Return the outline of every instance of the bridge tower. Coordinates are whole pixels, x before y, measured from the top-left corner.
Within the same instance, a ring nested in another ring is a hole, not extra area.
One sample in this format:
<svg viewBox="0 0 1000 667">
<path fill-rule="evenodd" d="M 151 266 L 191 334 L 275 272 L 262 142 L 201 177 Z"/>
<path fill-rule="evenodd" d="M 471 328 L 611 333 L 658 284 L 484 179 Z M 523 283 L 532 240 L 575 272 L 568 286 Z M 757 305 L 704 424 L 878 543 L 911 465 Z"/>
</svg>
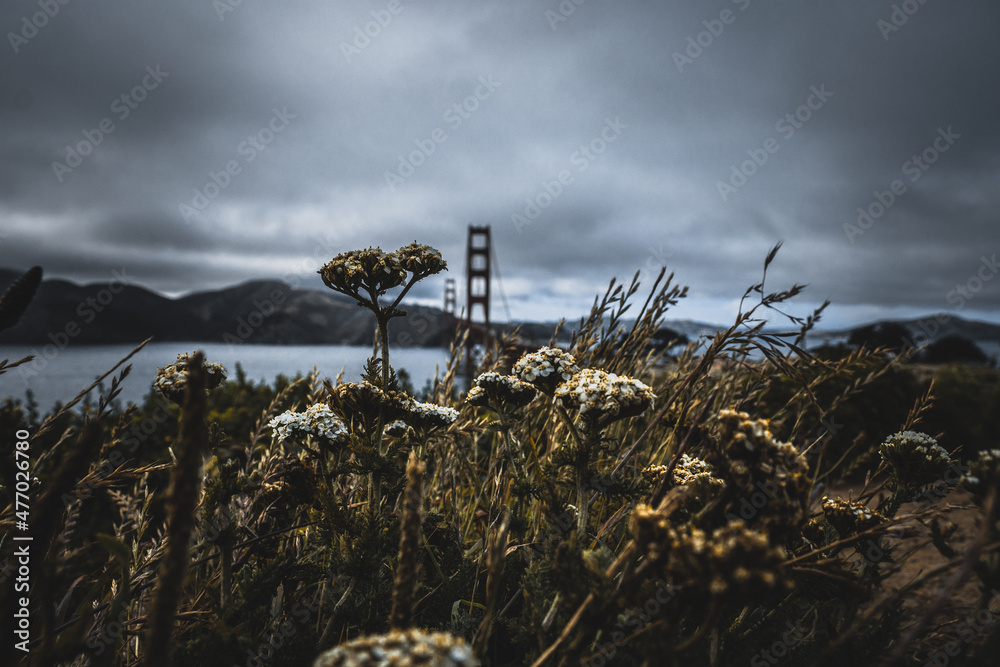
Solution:
<svg viewBox="0 0 1000 667">
<path fill-rule="evenodd" d="M 456 282 L 455 278 L 450 277 L 445 279 L 444 302 L 444 313 L 454 318 L 456 316 L 457 300 L 457 295 Z"/>
<path fill-rule="evenodd" d="M 472 359 L 471 355 L 473 346 L 478 343 L 486 347 L 490 337 L 490 302 L 491 260 L 492 254 L 490 226 L 477 226 L 469 225 L 468 230 L 466 265 L 466 326 L 469 332 L 466 347 L 467 363 L 471 369 Z M 476 321 L 475 306 L 479 306 L 482 313 L 482 321 Z"/>
</svg>

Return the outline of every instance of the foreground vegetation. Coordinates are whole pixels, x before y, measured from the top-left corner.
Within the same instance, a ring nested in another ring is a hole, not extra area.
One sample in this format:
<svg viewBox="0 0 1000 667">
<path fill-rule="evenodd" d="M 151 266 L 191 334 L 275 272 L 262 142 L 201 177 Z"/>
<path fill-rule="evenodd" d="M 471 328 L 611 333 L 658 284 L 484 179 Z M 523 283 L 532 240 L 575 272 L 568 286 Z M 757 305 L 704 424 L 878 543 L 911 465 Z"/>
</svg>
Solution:
<svg viewBox="0 0 1000 667">
<path fill-rule="evenodd" d="M 997 424 L 982 417 L 999 404 L 995 370 L 949 367 L 932 384 L 914 374 L 905 356 L 869 347 L 815 356 L 799 347 L 823 309 L 804 319 L 786 316 L 789 334 L 764 334 L 762 320 L 803 288 L 768 293 L 763 280 L 746 291 L 740 315 L 729 329 L 666 365 L 653 341 L 668 309 L 687 294 L 662 272 L 646 292 L 613 281 L 563 351 L 552 347 L 521 354 L 514 338 L 495 343 L 466 391 L 459 388 L 463 343 L 456 339 L 449 368 L 417 399 L 391 368 L 388 327 L 413 284 L 446 268 L 437 251 L 415 244 L 388 254 L 375 249 L 341 254 L 320 271 L 329 288 L 352 296 L 375 314 L 382 344 L 361 378 L 281 378 L 272 386 L 252 384 L 240 373 L 223 383 L 223 369 L 197 355 L 185 355 L 162 372 L 144 406 L 114 406 L 126 366 L 82 415 L 66 408 L 44 417 L 8 400 L 0 410 L 2 433 L 30 433 L 32 569 L 30 653 L 4 642 L 0 662 L 42 665 L 307 665 L 332 648 L 317 664 L 686 665 L 992 664 L 1000 635 L 992 619 L 1000 609 L 1000 541 L 995 495 L 1000 473 Z M 9 448 L 0 469 L 4 566 L 0 605 L 6 619 L 19 607 L 13 590 L 18 459 Z M 930 553 L 941 563 L 915 573 L 903 568 Z M 847 484 L 854 484 L 854 497 L 836 495 Z"/>
</svg>

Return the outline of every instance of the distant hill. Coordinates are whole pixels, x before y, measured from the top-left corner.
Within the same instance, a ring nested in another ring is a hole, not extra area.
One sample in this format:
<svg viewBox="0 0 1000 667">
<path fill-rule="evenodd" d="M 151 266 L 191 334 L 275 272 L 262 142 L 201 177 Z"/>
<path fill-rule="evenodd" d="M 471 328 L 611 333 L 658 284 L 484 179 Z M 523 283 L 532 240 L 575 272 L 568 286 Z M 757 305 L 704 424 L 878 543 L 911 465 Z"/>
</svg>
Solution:
<svg viewBox="0 0 1000 667">
<path fill-rule="evenodd" d="M 903 320 L 880 320 L 869 324 L 895 323 L 906 327 L 912 335 L 920 338 L 919 333 L 931 340 L 937 340 L 946 336 L 957 335 L 975 341 L 987 341 L 1000 342 L 1000 325 L 975 320 L 971 320 L 949 313 L 938 313 L 919 318 Z M 817 331 L 809 336 L 815 341 L 825 337 L 832 339 L 846 339 L 853 329 Z"/>
<path fill-rule="evenodd" d="M 158 342 L 175 341 L 274 344 L 333 344 L 372 345 L 375 326 L 374 316 L 350 299 L 332 292 L 294 289 L 279 281 L 253 281 L 222 289 L 196 293 L 172 299 L 138 286 L 115 283 L 80 285 L 62 280 L 44 280 L 27 312 L 16 326 L 0 333 L 0 344 L 100 344 L 135 343 L 152 335 Z M 438 309 L 408 304 L 405 309 L 410 317 L 396 319 L 389 327 L 396 346 L 441 346 L 452 337 L 444 326 L 443 313 Z M 0 290 L 5 290 L 21 273 L 0 268 Z"/>
<path fill-rule="evenodd" d="M 331 291 L 294 289 L 282 282 L 270 280 L 252 281 L 217 290 L 198 292 L 172 299 L 139 286 L 103 283 L 80 285 L 62 280 L 44 280 L 27 312 L 17 326 L 0 333 L 0 344 L 104 344 L 135 343 L 153 335 L 156 341 L 217 342 L 296 345 L 321 344 L 372 345 L 375 328 L 374 316 L 350 299 Z M 974 341 L 991 357 L 1000 353 L 1000 325 L 961 318 L 950 314 L 938 314 L 910 320 L 886 320 L 870 323 L 897 322 L 911 331 L 917 344 L 923 342 L 917 334 L 922 331 L 930 342 L 952 334 Z M 442 309 L 404 303 L 408 317 L 394 319 L 389 328 L 393 346 L 445 346 L 453 336 Z M 663 324 L 693 341 L 702 336 L 711 336 L 726 327 L 689 320 L 666 320 Z M 534 343 L 548 343 L 556 327 L 556 322 L 528 322 L 520 324 L 522 337 Z M 852 329 L 813 331 L 808 336 L 807 347 L 846 341 Z M 0 268 L 0 292 L 6 289 L 22 272 Z M 560 333 L 559 344 L 567 343 L 579 320 L 568 320 Z M 505 323 L 496 325 L 499 330 L 512 331 L 518 324 Z"/>
</svg>

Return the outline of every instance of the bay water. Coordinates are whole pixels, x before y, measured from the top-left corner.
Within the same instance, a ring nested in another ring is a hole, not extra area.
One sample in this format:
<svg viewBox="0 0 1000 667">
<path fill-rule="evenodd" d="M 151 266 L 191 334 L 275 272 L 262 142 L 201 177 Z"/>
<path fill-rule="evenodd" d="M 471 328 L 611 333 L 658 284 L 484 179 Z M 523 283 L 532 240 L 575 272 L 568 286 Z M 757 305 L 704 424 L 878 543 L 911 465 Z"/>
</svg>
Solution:
<svg viewBox="0 0 1000 667">
<path fill-rule="evenodd" d="M 322 377 L 333 379 L 343 370 L 345 381 L 358 381 L 364 365 L 373 352 L 371 346 L 316 345 L 282 346 L 244 344 L 163 342 L 148 344 L 127 362 L 132 364 L 132 371 L 122 384 L 121 403 L 140 403 L 150 390 L 158 369 L 177 360 L 177 354 L 202 350 L 207 361 L 220 363 L 226 368 L 229 379 L 235 379 L 238 361 L 251 381 L 272 383 L 280 373 L 292 379 L 296 374 L 307 375 L 315 366 Z M 42 413 L 48 411 L 58 401 L 65 404 L 134 349 L 129 345 L 72 346 L 59 350 L 51 346 L 0 346 L 0 358 L 13 362 L 31 354 L 36 355 L 34 361 L 9 370 L 0 376 L 0 401 L 8 397 L 24 400 L 28 389 L 32 391 Z M 416 390 L 421 390 L 428 381 L 445 372 L 449 354 L 446 348 L 390 348 L 390 362 L 397 371 L 401 368 L 407 371 Z M 110 386 L 110 376 L 104 380 L 105 387 Z M 96 401 L 98 392 L 94 389 L 92 398 Z"/>
</svg>

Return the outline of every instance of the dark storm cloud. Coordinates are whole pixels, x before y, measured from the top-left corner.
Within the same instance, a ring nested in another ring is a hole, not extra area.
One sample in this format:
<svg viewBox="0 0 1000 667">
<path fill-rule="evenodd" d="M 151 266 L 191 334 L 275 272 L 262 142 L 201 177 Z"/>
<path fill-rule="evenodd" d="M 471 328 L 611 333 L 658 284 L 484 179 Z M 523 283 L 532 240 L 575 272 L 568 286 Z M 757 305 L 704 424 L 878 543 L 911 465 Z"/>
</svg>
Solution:
<svg viewBox="0 0 1000 667">
<path fill-rule="evenodd" d="M 1000 249 L 997 69 L 1000 47 L 993 34 L 1000 12 L 995 3 L 718 1 L 710 4 L 629 2 L 427 2 L 141 3 L 108 0 L 97 3 L 42 4 L 59 10 L 41 20 L 38 2 L 8 3 L 0 13 L 2 29 L 0 173 L 0 264 L 22 268 L 41 263 L 50 275 L 94 281 L 127 264 L 142 284 L 173 293 L 253 279 L 297 276 L 316 285 L 315 269 L 339 251 L 371 245 L 392 249 L 418 239 L 442 249 L 461 285 L 467 224 L 490 224 L 513 315 L 550 318 L 561 307 L 571 318 L 587 307 L 611 276 L 626 277 L 667 264 L 694 295 L 679 316 L 726 320 L 746 286 L 759 279 L 763 257 L 778 240 L 785 244 L 767 279 L 770 286 L 810 283 L 807 302 L 831 298 L 860 317 L 886 308 L 905 315 L 949 309 L 948 294 Z M 994 318 L 1000 302 L 1000 280 L 986 283 L 964 307 Z M 437 304 L 443 279 L 414 294 Z"/>
</svg>

